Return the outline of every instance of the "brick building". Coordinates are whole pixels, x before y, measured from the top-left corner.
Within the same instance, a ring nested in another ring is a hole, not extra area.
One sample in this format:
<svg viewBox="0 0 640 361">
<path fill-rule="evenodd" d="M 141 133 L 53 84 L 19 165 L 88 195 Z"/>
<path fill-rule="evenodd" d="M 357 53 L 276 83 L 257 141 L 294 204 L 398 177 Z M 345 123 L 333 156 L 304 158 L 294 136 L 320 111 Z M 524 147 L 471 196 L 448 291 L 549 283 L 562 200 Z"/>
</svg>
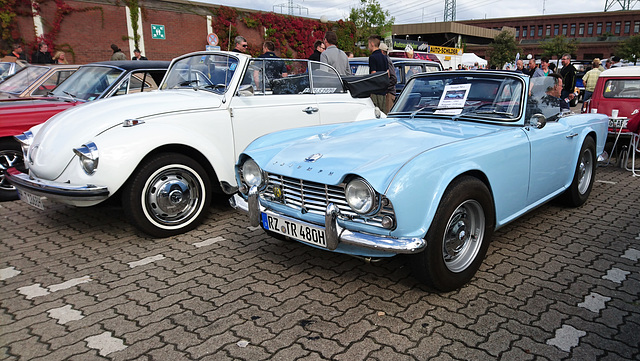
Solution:
<svg viewBox="0 0 640 361">
<path fill-rule="evenodd" d="M 128 7 L 120 0 L 65 0 L 66 4 L 77 10 L 88 9 L 80 11 L 74 11 L 64 17 L 55 44 L 62 50 L 68 51 L 67 58 L 74 63 L 81 64 L 98 61 L 109 60 L 112 54 L 110 44 L 117 44 L 128 57 L 133 56 L 134 45 L 131 18 Z M 146 0 L 141 3 L 138 25 L 140 37 L 139 46 L 142 54 L 153 60 L 170 60 L 175 57 L 190 52 L 204 50 L 207 43 L 207 36 L 211 31 L 211 22 L 216 21 L 212 11 L 219 6 L 180 0 Z M 21 37 L 28 42 L 36 37 L 36 33 L 49 32 L 56 10 L 56 2 L 51 1 L 42 3 L 39 17 L 18 17 L 18 31 Z M 261 48 L 263 36 L 258 29 L 250 29 L 239 20 L 234 31 L 245 36 L 251 46 Z M 164 39 L 153 39 L 151 25 L 164 25 Z M 253 12 L 246 9 L 236 9 L 243 12 Z"/>
<path fill-rule="evenodd" d="M 460 21 L 460 23 L 497 30 L 506 27 L 515 28 L 515 36 L 524 54 L 532 54 L 538 58 L 542 52 L 539 45 L 542 40 L 559 35 L 563 35 L 570 39 L 574 38 L 579 41 L 577 53 L 572 55 L 577 59 L 607 58 L 613 55 L 618 44 L 632 36 L 640 34 L 640 10 L 633 10 L 629 11 L 617 11 L 590 13 L 574 13 L 570 14 L 491 19 Z M 484 57 L 487 47 L 471 45 L 466 49 Z"/>
</svg>

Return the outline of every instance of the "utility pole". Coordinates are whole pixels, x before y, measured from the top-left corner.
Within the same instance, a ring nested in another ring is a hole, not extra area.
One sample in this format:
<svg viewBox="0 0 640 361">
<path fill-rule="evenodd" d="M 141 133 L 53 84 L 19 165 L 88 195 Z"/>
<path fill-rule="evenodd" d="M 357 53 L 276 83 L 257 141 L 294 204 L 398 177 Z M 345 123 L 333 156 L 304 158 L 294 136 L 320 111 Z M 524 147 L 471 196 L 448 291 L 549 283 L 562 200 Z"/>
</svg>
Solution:
<svg viewBox="0 0 640 361">
<path fill-rule="evenodd" d="M 297 4 L 294 4 L 293 0 L 287 0 L 289 1 L 285 4 L 286 3 L 275 5 L 273 6 L 274 12 L 276 7 L 280 7 L 280 13 L 285 13 L 281 10 L 286 7 L 288 9 L 287 14 L 290 15 L 294 15 L 294 9 L 297 9 L 299 15 L 302 15 L 302 10 L 305 10 L 308 16 L 308 8 L 302 6 Z"/>
<path fill-rule="evenodd" d="M 456 19 L 456 0 L 445 0 L 444 13 L 444 22 L 453 21 L 457 20 Z"/>
<path fill-rule="evenodd" d="M 610 10 L 616 3 L 621 5 L 622 8 L 619 10 L 632 10 L 632 9 L 638 2 L 638 0 L 605 0 L 605 4 L 604 11 L 606 12 Z"/>
</svg>

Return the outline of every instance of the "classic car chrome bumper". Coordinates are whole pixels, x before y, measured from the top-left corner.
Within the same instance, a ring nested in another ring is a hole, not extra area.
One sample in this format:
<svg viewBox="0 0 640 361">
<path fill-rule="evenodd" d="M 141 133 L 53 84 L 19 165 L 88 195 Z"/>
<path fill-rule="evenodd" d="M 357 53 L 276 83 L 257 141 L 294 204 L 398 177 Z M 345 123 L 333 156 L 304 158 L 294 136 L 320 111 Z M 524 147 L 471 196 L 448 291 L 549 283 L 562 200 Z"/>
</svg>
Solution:
<svg viewBox="0 0 640 361">
<path fill-rule="evenodd" d="M 426 246 L 426 241 L 422 238 L 396 238 L 370 234 L 348 230 L 341 227 L 338 223 L 339 211 L 337 206 L 330 204 L 327 207 L 325 215 L 325 229 L 327 248 L 334 251 L 340 243 L 371 249 L 384 252 L 403 254 L 411 254 L 421 252 Z M 253 186 L 249 193 L 248 200 L 237 194 L 230 198 L 230 204 L 234 208 L 248 213 L 251 226 L 258 226 L 261 222 L 261 213 L 265 210 L 259 201 L 259 193 Z M 275 213 L 280 217 L 300 223 L 311 225 L 311 224 L 282 214 L 273 210 L 269 210 Z"/>
<path fill-rule="evenodd" d="M 41 180 L 31 178 L 28 174 L 23 173 L 14 168 L 10 168 L 5 171 L 5 178 L 19 190 L 40 196 L 44 196 L 51 200 L 63 202 L 86 201 L 101 201 L 107 199 L 109 195 L 109 190 L 105 187 L 90 185 L 75 185 L 64 183 Z"/>
</svg>

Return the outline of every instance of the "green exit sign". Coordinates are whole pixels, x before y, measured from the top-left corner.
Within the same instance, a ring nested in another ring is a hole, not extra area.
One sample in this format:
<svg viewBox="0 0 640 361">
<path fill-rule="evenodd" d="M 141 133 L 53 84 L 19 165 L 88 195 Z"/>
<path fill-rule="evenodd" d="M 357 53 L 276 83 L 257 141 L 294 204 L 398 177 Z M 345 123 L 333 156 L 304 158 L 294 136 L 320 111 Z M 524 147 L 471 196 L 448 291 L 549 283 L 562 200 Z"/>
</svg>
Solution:
<svg viewBox="0 0 640 361">
<path fill-rule="evenodd" d="M 165 39 L 165 27 L 164 25 L 160 25 L 152 24 L 151 27 L 152 39 Z"/>
</svg>

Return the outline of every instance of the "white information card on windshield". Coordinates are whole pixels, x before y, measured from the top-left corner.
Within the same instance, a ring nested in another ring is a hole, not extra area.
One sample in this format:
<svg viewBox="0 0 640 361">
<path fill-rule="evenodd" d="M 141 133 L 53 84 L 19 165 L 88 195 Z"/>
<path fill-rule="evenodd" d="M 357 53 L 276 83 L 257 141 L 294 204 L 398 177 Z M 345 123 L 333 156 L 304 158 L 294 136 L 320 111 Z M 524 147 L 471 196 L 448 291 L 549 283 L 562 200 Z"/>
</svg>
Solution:
<svg viewBox="0 0 640 361">
<path fill-rule="evenodd" d="M 438 105 L 439 109 L 435 111 L 435 114 L 448 114 L 453 115 L 460 114 L 464 107 L 471 85 L 472 84 L 456 84 L 454 85 L 446 85 L 445 87 Z"/>
</svg>

